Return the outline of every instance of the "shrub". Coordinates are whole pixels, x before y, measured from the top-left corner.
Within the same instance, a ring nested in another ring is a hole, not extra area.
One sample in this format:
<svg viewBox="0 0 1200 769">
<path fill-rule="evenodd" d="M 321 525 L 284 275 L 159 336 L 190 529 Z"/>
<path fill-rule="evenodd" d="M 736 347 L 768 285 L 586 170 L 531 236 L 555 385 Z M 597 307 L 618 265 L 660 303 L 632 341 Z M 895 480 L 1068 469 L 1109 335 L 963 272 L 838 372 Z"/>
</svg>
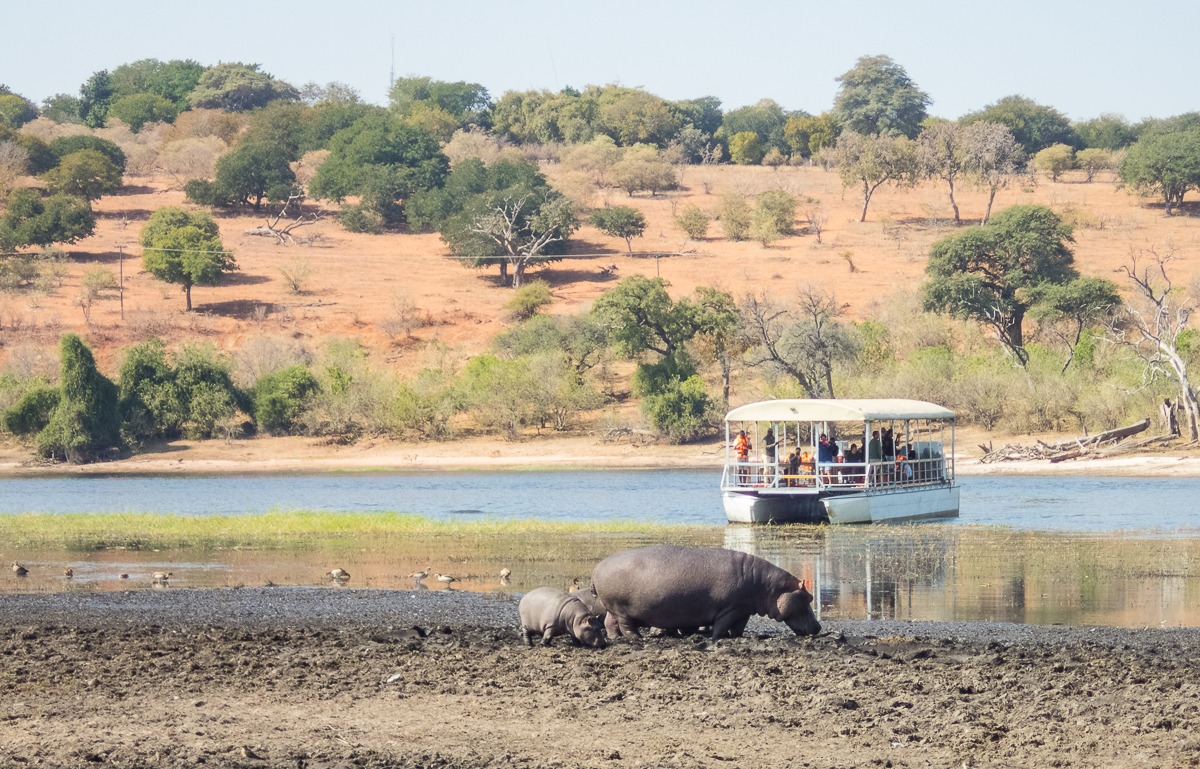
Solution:
<svg viewBox="0 0 1200 769">
<path fill-rule="evenodd" d="M 349 232 L 378 235 L 382 233 L 384 228 L 384 221 L 381 215 L 363 203 L 343 207 L 337 217 L 340 224 Z"/>
<path fill-rule="evenodd" d="M 703 433 L 707 425 L 707 418 L 710 402 L 705 383 L 699 376 L 693 376 L 683 381 L 673 380 L 660 392 L 643 399 L 642 409 L 651 425 L 673 442 L 682 443 L 692 439 Z"/>
<path fill-rule="evenodd" d="M 635 397 L 644 398 L 666 391 L 672 382 L 684 381 L 697 374 L 695 364 L 685 352 L 679 351 L 675 355 L 663 357 L 659 362 L 638 364 L 631 379 L 631 391 Z"/>
<path fill-rule="evenodd" d="M 1035 167 L 1050 174 L 1052 181 L 1058 181 L 1062 173 L 1076 167 L 1074 150 L 1071 146 L 1064 144 L 1055 144 L 1040 151 L 1034 156 L 1033 161 Z"/>
<path fill-rule="evenodd" d="M 688 204 L 674 220 L 677 227 L 692 240 L 701 240 L 707 236 L 710 220 L 709 216 L 695 204 Z"/>
<path fill-rule="evenodd" d="M 44 456 L 59 458 L 75 463 L 91 461 L 100 451 L 119 446 L 121 442 L 120 429 L 121 425 L 117 386 L 97 371 L 92 352 L 76 334 L 65 334 L 60 341 L 60 355 L 62 370 L 59 399 L 46 426 L 39 434 L 37 440 L 38 452 Z"/>
<path fill-rule="evenodd" d="M 751 223 L 750 210 L 744 196 L 736 192 L 726 192 L 721 197 L 718 212 L 718 217 L 726 238 L 730 240 L 739 241 L 746 238 Z"/>
<path fill-rule="evenodd" d="M 60 389 L 51 387 L 38 387 L 26 392 L 17 403 L 3 414 L 3 428 L 14 436 L 27 436 L 39 433 L 48 425 L 53 411 L 60 401 Z"/>
<path fill-rule="evenodd" d="M 119 188 L 123 182 L 122 171 L 104 155 L 94 150 L 85 149 L 62 157 L 58 165 L 42 175 L 51 193 L 63 193 L 84 198 L 89 201 L 94 200 Z"/>
<path fill-rule="evenodd" d="M 515 290 L 513 298 L 503 306 L 517 318 L 523 321 L 533 316 L 543 307 L 550 305 L 553 300 L 549 285 L 546 281 L 538 279 L 523 284 Z"/>
<path fill-rule="evenodd" d="M 303 410 L 309 396 L 319 391 L 319 383 L 303 365 L 296 365 L 263 377 L 258 381 L 250 394 L 253 418 L 260 428 L 271 430 L 290 430 Z"/>
<path fill-rule="evenodd" d="M 734 135 L 729 139 L 730 157 L 733 162 L 740 165 L 752 165 L 759 164 L 763 158 L 763 151 L 757 132 L 742 132 Z"/>
<path fill-rule="evenodd" d="M 126 167 L 126 158 L 124 153 L 115 142 L 88 134 L 82 135 L 62 136 L 52 140 L 49 144 L 49 149 L 60 161 L 67 156 L 85 150 L 90 150 L 98 152 L 106 157 L 123 174 Z"/>
<path fill-rule="evenodd" d="M 763 191 L 758 197 L 756 204 L 756 211 L 762 211 L 764 216 L 770 217 L 773 221 L 778 232 L 783 235 L 792 235 L 798 202 L 793 195 L 778 189 Z"/>
</svg>

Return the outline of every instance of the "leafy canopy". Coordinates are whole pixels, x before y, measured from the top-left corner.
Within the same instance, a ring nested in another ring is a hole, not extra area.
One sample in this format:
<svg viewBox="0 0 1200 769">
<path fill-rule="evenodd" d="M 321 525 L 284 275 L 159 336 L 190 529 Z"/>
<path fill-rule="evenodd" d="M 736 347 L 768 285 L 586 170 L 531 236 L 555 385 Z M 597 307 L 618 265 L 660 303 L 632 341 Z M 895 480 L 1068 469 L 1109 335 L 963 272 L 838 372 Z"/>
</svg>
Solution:
<svg viewBox="0 0 1200 769">
<path fill-rule="evenodd" d="M 902 135 L 911 139 L 917 136 L 926 117 L 926 106 L 932 102 L 930 96 L 918 88 L 903 67 L 885 55 L 860 57 L 853 68 L 836 79 L 841 85 L 835 100 L 833 114 L 844 130 L 866 135 L 875 134 Z"/>
</svg>

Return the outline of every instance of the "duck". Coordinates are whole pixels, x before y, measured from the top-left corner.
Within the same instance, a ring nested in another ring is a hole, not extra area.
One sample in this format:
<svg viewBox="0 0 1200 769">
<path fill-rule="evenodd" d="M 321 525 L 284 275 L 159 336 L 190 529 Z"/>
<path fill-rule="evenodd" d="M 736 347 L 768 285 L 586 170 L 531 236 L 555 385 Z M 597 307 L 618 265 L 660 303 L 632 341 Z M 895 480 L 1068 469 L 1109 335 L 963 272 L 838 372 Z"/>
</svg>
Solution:
<svg viewBox="0 0 1200 769">
<path fill-rule="evenodd" d="M 348 581 L 350 578 L 350 573 L 343 569 L 339 568 L 335 568 L 327 572 L 327 576 L 334 580 L 341 581 Z"/>
<path fill-rule="evenodd" d="M 170 572 L 155 572 L 152 576 L 152 580 L 156 582 L 166 582 L 174 574 Z"/>
<path fill-rule="evenodd" d="M 422 581 L 429 576 L 429 571 L 427 566 L 426 569 L 422 571 L 411 573 L 408 576 L 418 582 Z"/>
<path fill-rule="evenodd" d="M 458 581 L 455 577 L 439 574 L 435 574 L 437 580 L 449 586 L 454 582 Z"/>
<path fill-rule="evenodd" d="M 21 577 L 28 575 L 28 570 L 15 561 L 12 566 L 12 570 L 16 576 Z"/>
<path fill-rule="evenodd" d="M 578 578 L 573 578 L 572 583 L 569 589 L 569 592 L 576 592 L 580 590 Z"/>
<path fill-rule="evenodd" d="M 73 576 L 73 569 L 71 568 L 67 568 L 63 573 L 63 575 L 67 578 L 72 578 Z"/>
<path fill-rule="evenodd" d="M 129 578 L 129 574 L 127 573 L 123 573 L 119 575 L 120 579 L 124 580 Z"/>
</svg>

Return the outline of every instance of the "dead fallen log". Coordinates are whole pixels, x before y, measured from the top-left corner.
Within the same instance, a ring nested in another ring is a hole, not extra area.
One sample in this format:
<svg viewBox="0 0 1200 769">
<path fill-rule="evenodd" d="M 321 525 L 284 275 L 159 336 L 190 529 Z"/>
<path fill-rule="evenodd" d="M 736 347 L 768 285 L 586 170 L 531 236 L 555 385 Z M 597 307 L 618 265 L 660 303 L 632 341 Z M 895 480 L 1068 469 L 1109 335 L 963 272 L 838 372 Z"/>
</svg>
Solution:
<svg viewBox="0 0 1200 769">
<path fill-rule="evenodd" d="M 1063 450 L 1073 446 L 1084 446 L 1097 445 L 1125 438 L 1147 430 L 1151 422 L 1148 418 L 1131 425 L 1107 431 L 1083 438 L 1078 438 L 1066 441 L 1059 441 L 1054 448 L 1058 450 Z"/>
<path fill-rule="evenodd" d="M 984 464 L 1002 461 L 1047 460 L 1054 463 L 1085 457 L 1093 458 L 1128 452 L 1171 436 L 1157 436 L 1135 440 L 1131 437 L 1148 429 L 1151 420 L 1146 419 L 1137 423 L 1086 437 L 1060 441 L 1052 446 L 1040 440 L 1032 446 L 1008 444 L 993 450 L 989 442 L 988 446 L 979 445 L 985 452 L 979 461 Z"/>
</svg>

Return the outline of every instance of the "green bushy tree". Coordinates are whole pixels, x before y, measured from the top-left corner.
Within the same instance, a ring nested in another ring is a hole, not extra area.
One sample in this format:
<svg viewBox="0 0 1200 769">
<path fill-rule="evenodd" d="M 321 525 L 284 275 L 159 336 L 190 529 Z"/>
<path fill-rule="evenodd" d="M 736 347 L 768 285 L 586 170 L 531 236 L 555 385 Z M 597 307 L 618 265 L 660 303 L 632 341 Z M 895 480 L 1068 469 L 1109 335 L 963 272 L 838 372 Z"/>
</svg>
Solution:
<svg viewBox="0 0 1200 769">
<path fill-rule="evenodd" d="M 22 246 L 48 246 L 53 243 L 73 243 L 92 234 L 95 227 L 95 217 L 87 200 L 62 193 L 43 198 L 39 190 L 27 188 L 21 188 L 12 191 L 9 195 L 5 212 L 0 221 L 0 253 L 11 252 Z"/>
<path fill-rule="evenodd" d="M 58 401 L 45 428 L 37 435 L 37 447 L 41 455 L 78 463 L 92 461 L 103 451 L 121 446 L 121 425 L 118 388 L 98 371 L 91 350 L 76 334 L 65 334 L 60 341 L 61 372 Z"/>
<path fill-rule="evenodd" d="M 590 224 L 611 237 L 618 237 L 626 240 L 628 252 L 632 253 L 631 241 L 633 237 L 641 237 L 646 227 L 645 217 L 639 210 L 628 206 L 619 206 L 610 208 L 594 210 L 590 215 Z"/>
<path fill-rule="evenodd" d="M 1064 144 L 1056 144 L 1039 151 L 1033 158 L 1034 166 L 1050 174 L 1052 181 L 1057 182 L 1063 173 L 1074 168 L 1076 164 L 1075 159 L 1075 153 L 1073 148 Z"/>
<path fill-rule="evenodd" d="M 123 176 L 121 170 L 102 154 L 94 150 L 83 150 L 64 156 L 56 167 L 44 173 L 41 178 L 46 182 L 47 188 L 52 194 L 64 194 L 89 200 L 95 200 L 120 188 L 123 182 Z"/>
<path fill-rule="evenodd" d="M 232 252 L 225 249 L 219 237 L 212 232 L 215 227 L 210 218 L 193 214 L 181 216 L 179 208 L 163 212 L 157 219 L 152 215 L 142 239 L 150 239 L 149 245 L 143 244 L 143 268 L 160 280 L 181 285 L 186 297 L 186 310 L 192 310 L 191 290 L 194 285 L 213 286 L 218 284 L 226 272 L 236 270 L 237 266 Z"/>
<path fill-rule="evenodd" d="M 64 136 L 53 139 L 49 144 L 49 149 L 60 160 L 66 156 L 84 150 L 93 150 L 102 154 L 120 170 L 123 175 L 126 167 L 126 158 L 124 153 L 118 145 L 110 140 L 86 134 L 84 135 Z"/>
<path fill-rule="evenodd" d="M 1143 193 L 1159 195 L 1164 199 L 1166 215 L 1172 216 L 1175 208 L 1181 205 L 1187 192 L 1200 187 L 1200 126 L 1191 126 L 1185 123 L 1168 121 L 1149 127 L 1136 142 L 1130 146 L 1120 164 L 1119 175 L 1123 185 Z"/>
<path fill-rule="evenodd" d="M 119 98 L 110 106 L 108 114 L 128 124 L 132 132 L 139 133 L 145 124 L 155 122 L 172 122 L 177 114 L 175 104 L 156 94 L 140 93 Z"/>
<path fill-rule="evenodd" d="M 304 366 L 296 365 L 260 378 L 249 395 L 252 406 L 252 415 L 260 428 L 275 431 L 287 431 L 292 429 L 304 408 L 307 397 L 319 391 L 319 383 Z"/>
<path fill-rule="evenodd" d="M 1032 157 L 1042 150 L 1056 144 L 1065 144 L 1075 148 L 1080 147 L 1080 140 L 1067 117 L 1052 107 L 1041 105 L 1024 96 L 1012 95 L 986 106 L 981 110 L 963 115 L 958 122 L 965 126 L 978 122 L 997 123 L 1008 127 L 1025 154 Z"/>
<path fill-rule="evenodd" d="M 740 165 L 758 165 L 762 160 L 764 155 L 758 134 L 751 132 L 740 132 L 729 138 L 730 157 L 733 162 Z"/>
<path fill-rule="evenodd" d="M 205 70 L 198 79 L 197 84 L 188 97 L 189 104 L 195 108 L 221 109 L 230 112 L 245 112 L 265 105 L 276 100 L 299 100 L 300 94 L 296 88 L 259 70 L 259 66 L 231 62 L 216 65 Z"/>
<path fill-rule="evenodd" d="M 844 130 L 866 135 L 899 135 L 911 139 L 916 137 L 926 116 L 926 107 L 931 101 L 929 95 L 918 88 L 902 66 L 893 61 L 889 56 L 861 56 L 853 68 L 836 79 L 841 84 L 835 100 L 834 115 Z"/>
</svg>

